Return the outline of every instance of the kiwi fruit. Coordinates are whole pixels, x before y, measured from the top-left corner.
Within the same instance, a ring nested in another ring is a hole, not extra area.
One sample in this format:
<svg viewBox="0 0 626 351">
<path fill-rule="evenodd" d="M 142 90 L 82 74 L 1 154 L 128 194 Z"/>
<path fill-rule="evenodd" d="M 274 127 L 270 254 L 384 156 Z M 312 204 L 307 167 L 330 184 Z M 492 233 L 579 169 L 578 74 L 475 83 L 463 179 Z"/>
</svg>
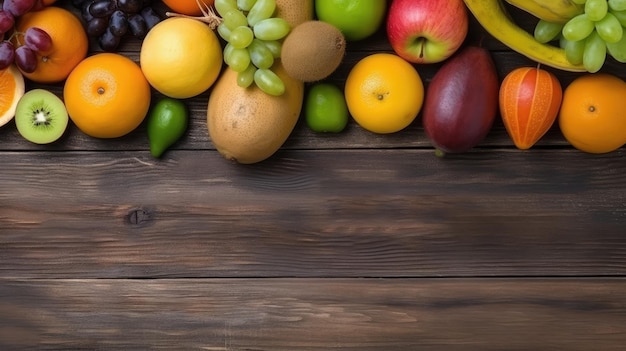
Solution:
<svg viewBox="0 0 626 351">
<path fill-rule="evenodd" d="M 56 94 L 44 89 L 33 89 L 26 92 L 20 99 L 17 105 L 15 119 L 16 126 L 20 134 L 28 141 L 38 144 L 46 144 L 54 142 L 63 135 L 68 125 L 69 117 L 64 103 Z"/>
<path fill-rule="evenodd" d="M 310 20 L 302 23 L 293 28 L 284 40 L 281 52 L 281 60 L 285 69 L 289 75 L 296 79 L 306 82 L 312 82 L 319 81 L 326 78 L 332 74 L 341 63 L 344 57 L 346 48 L 346 41 L 344 36 L 338 28 L 326 22 L 315 20 Z"/>
</svg>

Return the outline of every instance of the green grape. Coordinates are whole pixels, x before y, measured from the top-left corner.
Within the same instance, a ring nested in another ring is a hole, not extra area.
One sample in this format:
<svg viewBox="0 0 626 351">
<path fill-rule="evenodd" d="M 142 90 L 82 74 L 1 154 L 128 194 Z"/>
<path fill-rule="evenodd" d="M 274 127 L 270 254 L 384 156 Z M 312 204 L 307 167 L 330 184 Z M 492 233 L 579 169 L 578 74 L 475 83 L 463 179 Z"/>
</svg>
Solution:
<svg viewBox="0 0 626 351">
<path fill-rule="evenodd" d="M 626 35 L 624 35 L 621 40 L 615 43 L 607 43 L 607 51 L 611 57 L 612 57 L 617 61 L 622 63 L 626 63 Z"/>
<path fill-rule="evenodd" d="M 617 19 L 623 27 L 626 27 L 626 11 L 611 11 L 611 12 Z"/>
<path fill-rule="evenodd" d="M 283 38 L 289 33 L 290 27 L 287 21 L 282 18 L 275 17 L 277 18 L 271 18 L 265 19 L 257 23 L 253 28 L 254 33 L 256 38 L 263 40 L 278 40 Z"/>
<path fill-rule="evenodd" d="M 231 31 L 235 29 L 240 26 L 247 26 L 247 20 L 245 16 L 241 11 L 237 10 L 229 9 L 223 16 L 223 22 Z"/>
<path fill-rule="evenodd" d="M 228 12 L 228 10 L 235 10 L 237 9 L 237 5 L 235 0 L 215 0 L 214 2 L 214 6 L 218 13 L 222 16 Z"/>
<path fill-rule="evenodd" d="M 572 64 L 579 65 L 583 63 L 583 56 L 585 45 L 585 40 L 574 41 L 570 41 L 565 39 L 564 41 L 563 48 L 565 52 L 566 59 Z"/>
<path fill-rule="evenodd" d="M 619 21 L 613 14 L 609 12 L 603 19 L 595 23 L 596 31 L 601 38 L 607 43 L 614 43 L 620 41 L 623 35 L 623 28 Z"/>
<path fill-rule="evenodd" d="M 232 52 L 235 48 L 229 43 L 227 43 L 224 48 L 223 51 L 223 58 L 225 63 L 230 66 L 230 60 L 232 53 Z"/>
<path fill-rule="evenodd" d="M 608 5 L 610 10 L 613 11 L 622 11 L 626 10 L 626 0 L 608 0 Z"/>
<path fill-rule="evenodd" d="M 262 20 L 270 18 L 273 14 L 275 10 L 276 6 L 275 0 L 257 0 L 254 6 L 249 11 L 247 16 L 248 24 L 253 27 Z"/>
<path fill-rule="evenodd" d="M 583 56 L 583 65 L 588 72 L 595 73 L 599 71 L 602 67 L 606 59 L 607 49 L 606 44 L 597 32 L 593 32 L 586 40 L 585 38 L 585 44 Z"/>
<path fill-rule="evenodd" d="M 249 55 L 253 64 L 258 68 L 267 69 L 273 65 L 274 61 L 274 57 L 269 49 L 264 45 L 262 41 L 258 39 L 254 39 L 248 47 Z"/>
<path fill-rule="evenodd" d="M 267 47 L 272 54 L 274 58 L 280 58 L 281 55 L 282 45 L 281 41 L 275 40 L 271 40 L 269 41 L 265 40 L 260 41 Z"/>
<path fill-rule="evenodd" d="M 279 96 L 283 94 L 285 90 L 284 82 L 275 73 L 268 69 L 257 69 L 254 75 L 254 81 L 257 86 L 264 92 L 270 95 Z"/>
<path fill-rule="evenodd" d="M 249 87 L 254 81 L 254 75 L 257 69 L 253 64 L 250 64 L 244 71 L 238 72 L 237 77 L 237 83 L 239 87 L 245 88 Z"/>
<path fill-rule="evenodd" d="M 555 23 L 540 19 L 537 23 L 534 30 L 534 36 L 537 41 L 541 43 L 547 43 L 557 38 L 561 34 L 564 24 L 559 23 Z"/>
<path fill-rule="evenodd" d="M 251 62 L 251 60 L 247 49 L 235 48 L 232 44 L 228 43 L 224 48 L 223 52 L 224 62 L 232 69 L 238 72 L 243 71 Z"/>
<path fill-rule="evenodd" d="M 247 26 L 239 26 L 232 31 L 229 42 L 231 44 L 236 48 L 246 48 L 251 43 L 254 38 L 254 35 L 251 29 Z"/>
<path fill-rule="evenodd" d="M 586 0 L 584 11 L 590 21 L 594 21 L 593 22 L 601 20 L 607 14 L 608 10 L 608 5 L 607 0 Z"/>
<path fill-rule="evenodd" d="M 569 0 L 572 2 L 579 5 L 583 5 L 585 4 L 587 0 Z"/>
<path fill-rule="evenodd" d="M 249 53 L 247 49 L 243 48 L 233 48 L 229 53 L 228 62 L 228 66 L 235 71 L 240 72 L 244 71 L 251 63 L 251 58 Z"/>
<path fill-rule="evenodd" d="M 250 11 L 251 9 L 255 4 L 257 0 L 237 0 L 236 2 L 239 9 L 243 11 Z"/>
<path fill-rule="evenodd" d="M 570 19 L 564 26 L 562 30 L 562 34 L 565 39 L 572 41 L 578 41 L 586 38 L 594 31 L 595 27 L 594 22 L 590 21 L 586 14 L 580 14 Z"/>
<path fill-rule="evenodd" d="M 223 22 L 219 24 L 217 28 L 217 31 L 221 38 L 228 42 L 230 42 L 230 37 L 232 32 Z"/>
<path fill-rule="evenodd" d="M 568 40 L 566 39 L 561 35 L 559 38 L 559 46 L 561 49 L 565 49 L 566 43 L 567 45 Z"/>
</svg>

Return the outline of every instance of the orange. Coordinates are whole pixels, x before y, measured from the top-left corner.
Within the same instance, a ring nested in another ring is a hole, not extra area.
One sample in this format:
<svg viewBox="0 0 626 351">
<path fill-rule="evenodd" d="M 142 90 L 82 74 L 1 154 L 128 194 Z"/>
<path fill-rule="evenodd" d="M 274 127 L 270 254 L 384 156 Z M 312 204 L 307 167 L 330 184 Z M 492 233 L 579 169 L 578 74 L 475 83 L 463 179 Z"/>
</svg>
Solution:
<svg viewBox="0 0 626 351">
<path fill-rule="evenodd" d="M 202 15 L 201 5 L 203 9 L 206 9 L 213 5 L 214 0 L 163 0 L 163 4 L 164 3 L 173 11 L 177 13 L 188 15 L 197 16 Z"/>
<path fill-rule="evenodd" d="M 25 94 L 25 83 L 22 75 L 15 65 L 12 65 L 7 68 L 0 71 L 0 96 L 0 126 L 4 125 L 14 118 L 18 101 Z"/>
<path fill-rule="evenodd" d="M 361 127 L 372 132 L 381 134 L 398 132 L 411 124 L 421 110 L 424 99 L 424 87 L 421 77 L 415 68 L 408 62 L 394 54 L 386 53 L 376 53 L 365 57 L 355 64 L 349 73 L 345 85 L 345 95 L 347 106 L 352 117 Z"/>
<path fill-rule="evenodd" d="M 603 73 L 582 75 L 571 82 L 564 91 L 562 104 L 559 116 L 559 126 L 563 135 L 570 144 L 581 151 L 592 153 L 607 153 L 615 150 L 626 144 L 626 117 L 623 111 L 623 104 L 626 99 L 626 83 L 621 79 L 615 76 Z"/>
<path fill-rule="evenodd" d="M 56 6 L 50 6 L 38 11 L 30 12 L 20 17 L 16 25 L 17 32 L 23 32 L 30 27 L 39 27 L 48 33 L 52 39 L 53 47 L 48 53 L 38 54 L 38 62 L 37 69 L 31 73 L 23 73 L 26 78 L 39 83 L 52 83 L 64 80 L 78 63 L 86 57 L 88 48 L 88 38 L 80 19 L 70 11 Z M 18 47 L 22 37 L 17 37 Z"/>
<path fill-rule="evenodd" d="M 88 135 L 99 138 L 114 138 L 122 136 L 132 131 L 140 125 L 147 114 L 150 105 L 151 95 L 151 89 L 138 64 L 127 57 L 116 53 L 99 53 L 87 58 L 77 65 L 66 80 L 63 91 L 64 101 L 71 119 L 81 131 Z"/>
</svg>

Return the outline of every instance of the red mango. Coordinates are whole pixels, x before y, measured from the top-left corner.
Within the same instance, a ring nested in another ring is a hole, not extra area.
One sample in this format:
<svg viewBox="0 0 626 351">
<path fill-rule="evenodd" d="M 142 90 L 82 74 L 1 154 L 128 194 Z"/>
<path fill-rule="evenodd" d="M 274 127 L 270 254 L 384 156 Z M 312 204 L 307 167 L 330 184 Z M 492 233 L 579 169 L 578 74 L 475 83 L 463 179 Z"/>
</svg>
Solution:
<svg viewBox="0 0 626 351">
<path fill-rule="evenodd" d="M 505 76 L 500 87 L 499 96 L 500 113 L 506 129 L 516 147 L 523 150 L 528 149 L 541 139 L 554 123 L 558 115 L 563 95 L 561 84 L 554 74 L 541 68 L 527 67 L 521 67 L 513 70 Z"/>
<path fill-rule="evenodd" d="M 440 153 L 459 153 L 467 151 L 483 141 L 490 130 L 497 115 L 498 103 L 499 80 L 494 62 L 488 50 L 482 47 L 468 46 L 453 56 L 444 63 L 429 83 L 423 109 L 423 123 L 425 131 L 432 143 Z"/>
</svg>

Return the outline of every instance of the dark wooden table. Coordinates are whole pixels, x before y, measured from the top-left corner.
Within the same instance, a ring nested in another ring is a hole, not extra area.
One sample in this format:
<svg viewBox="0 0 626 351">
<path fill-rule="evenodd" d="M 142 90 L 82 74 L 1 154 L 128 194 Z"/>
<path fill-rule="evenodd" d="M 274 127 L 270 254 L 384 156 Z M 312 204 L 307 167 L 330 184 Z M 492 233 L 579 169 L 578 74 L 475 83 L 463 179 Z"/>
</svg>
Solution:
<svg viewBox="0 0 626 351">
<path fill-rule="evenodd" d="M 271 160 L 243 167 L 221 158 L 208 139 L 205 115 L 208 92 L 186 101 L 193 114 L 188 134 L 160 160 L 150 157 L 144 126 L 117 140 L 99 140 L 85 136 L 73 125 L 59 142 L 41 147 L 21 139 L 12 123 L 0 129 L 0 350 L 389 350 L 625 350 L 626 342 L 626 148 L 604 155 L 589 155 L 569 147 L 555 126 L 533 150 L 515 150 L 499 120 L 485 141 L 469 153 L 437 159 L 418 120 L 406 130 L 392 135 L 377 135 L 363 131 L 353 122 L 339 135 L 317 135 L 300 123 L 282 149 Z M 516 66 L 536 64 L 498 44 L 473 21 L 467 44 L 481 42 L 491 49 L 501 76 Z M 390 50 L 383 30 L 368 41 L 350 44 L 345 62 L 330 80 L 341 84 L 351 66 L 365 54 Z M 139 42 L 126 40 L 122 52 L 137 61 Z M 604 70 L 626 78 L 625 66 L 610 62 Z M 439 66 L 418 66 L 426 84 Z M 556 71 L 564 85 L 577 75 Z M 514 16 L 528 24 L 527 16 L 514 11 Z M 61 85 L 45 86 L 60 94 Z"/>
</svg>

